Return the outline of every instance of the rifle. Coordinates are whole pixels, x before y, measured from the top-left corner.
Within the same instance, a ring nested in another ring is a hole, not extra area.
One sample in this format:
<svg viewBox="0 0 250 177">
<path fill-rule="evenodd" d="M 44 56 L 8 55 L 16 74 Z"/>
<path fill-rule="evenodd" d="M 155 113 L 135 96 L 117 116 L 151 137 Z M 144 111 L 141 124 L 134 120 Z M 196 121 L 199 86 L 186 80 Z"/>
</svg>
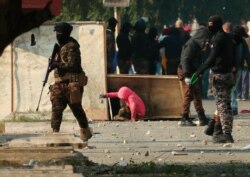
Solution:
<svg viewBox="0 0 250 177">
<path fill-rule="evenodd" d="M 52 54 L 48 59 L 48 64 L 47 69 L 43 83 L 42 88 L 39 99 L 37 108 L 36 109 L 37 112 L 39 109 L 39 107 L 43 91 L 44 88 L 48 80 L 49 75 L 50 71 L 50 66 L 53 62 L 54 58 L 55 59 L 57 52 L 58 54 L 59 49 L 59 45 L 56 43 L 55 43 L 52 53 Z"/>
</svg>

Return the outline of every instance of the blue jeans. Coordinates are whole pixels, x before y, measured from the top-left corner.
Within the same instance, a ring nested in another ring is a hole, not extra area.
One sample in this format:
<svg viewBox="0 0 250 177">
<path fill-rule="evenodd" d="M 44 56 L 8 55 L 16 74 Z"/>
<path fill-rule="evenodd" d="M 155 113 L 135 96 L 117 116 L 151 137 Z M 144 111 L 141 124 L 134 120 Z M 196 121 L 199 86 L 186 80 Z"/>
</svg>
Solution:
<svg viewBox="0 0 250 177">
<path fill-rule="evenodd" d="M 249 73 L 247 67 L 243 67 L 243 68 L 238 70 L 236 77 L 236 84 L 237 98 L 240 99 L 248 99 L 249 91 Z"/>
<path fill-rule="evenodd" d="M 232 110 L 238 110 L 237 94 L 236 87 L 237 86 L 234 86 L 231 91 L 231 106 Z"/>
</svg>

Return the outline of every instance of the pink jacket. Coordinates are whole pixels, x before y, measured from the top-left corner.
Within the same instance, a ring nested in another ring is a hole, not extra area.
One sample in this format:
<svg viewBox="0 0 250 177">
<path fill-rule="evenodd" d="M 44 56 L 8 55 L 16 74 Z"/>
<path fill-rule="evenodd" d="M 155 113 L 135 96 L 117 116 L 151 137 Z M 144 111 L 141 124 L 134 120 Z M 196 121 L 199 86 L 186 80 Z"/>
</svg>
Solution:
<svg viewBox="0 0 250 177">
<path fill-rule="evenodd" d="M 144 118 L 145 114 L 145 106 L 141 98 L 134 92 L 129 88 L 127 87 L 121 87 L 118 92 L 114 92 L 106 93 L 105 96 L 110 98 L 114 98 L 118 97 L 120 99 L 124 99 L 127 106 L 128 107 L 129 107 L 131 114 L 131 120 L 135 120 L 137 118 Z"/>
</svg>

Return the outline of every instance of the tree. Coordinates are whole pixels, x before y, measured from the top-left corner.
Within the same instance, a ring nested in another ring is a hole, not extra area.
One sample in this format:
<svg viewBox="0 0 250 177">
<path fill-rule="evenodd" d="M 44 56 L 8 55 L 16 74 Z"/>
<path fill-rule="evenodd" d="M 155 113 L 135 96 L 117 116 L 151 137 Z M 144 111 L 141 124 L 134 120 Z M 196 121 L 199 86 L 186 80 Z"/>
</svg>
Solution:
<svg viewBox="0 0 250 177">
<path fill-rule="evenodd" d="M 250 12 L 248 9 L 248 5 L 250 0 L 243 0 L 239 1 L 231 0 L 173 0 L 130 0 L 130 7 L 122 8 L 121 13 L 122 21 L 129 21 L 133 24 L 140 18 L 144 16 L 149 17 L 149 26 L 155 26 L 161 28 L 163 24 L 173 25 L 179 16 L 185 23 L 191 22 L 193 18 L 197 18 L 198 22 L 206 22 L 211 15 L 217 14 L 222 16 L 225 20 L 230 21 L 234 23 L 238 23 L 242 17 L 243 18 L 250 19 Z M 94 21 L 98 20 L 105 21 L 113 15 L 113 8 L 105 7 L 104 8 L 102 0 L 63 0 L 63 5 L 62 14 L 54 20 L 59 21 L 84 21 L 89 20 Z"/>
</svg>

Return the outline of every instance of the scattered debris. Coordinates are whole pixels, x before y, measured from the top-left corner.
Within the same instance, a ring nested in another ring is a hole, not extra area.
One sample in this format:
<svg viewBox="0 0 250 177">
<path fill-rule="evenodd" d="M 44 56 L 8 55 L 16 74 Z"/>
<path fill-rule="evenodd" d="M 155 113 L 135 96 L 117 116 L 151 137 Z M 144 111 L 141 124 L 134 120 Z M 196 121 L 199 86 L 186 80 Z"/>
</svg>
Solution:
<svg viewBox="0 0 250 177">
<path fill-rule="evenodd" d="M 193 132 L 190 136 L 191 138 L 195 138 L 196 136 Z"/>
<path fill-rule="evenodd" d="M 184 151 L 180 152 L 172 151 L 171 154 L 175 156 L 181 155 L 179 156 L 184 155 L 188 155 L 188 153 L 182 152 Z"/>
<path fill-rule="evenodd" d="M 137 157 L 138 156 L 142 154 L 140 152 L 136 152 Z"/>
<path fill-rule="evenodd" d="M 202 143 L 202 145 L 207 145 L 208 144 L 207 140 L 203 140 Z"/>
<path fill-rule="evenodd" d="M 146 133 L 146 135 L 150 135 L 151 133 L 149 129 Z"/>
<path fill-rule="evenodd" d="M 119 162 L 119 166 L 125 167 L 126 165 L 127 167 L 127 162 L 125 161 L 123 157 L 121 157 Z"/>
<path fill-rule="evenodd" d="M 107 149 L 105 149 L 104 151 L 105 153 L 109 153 L 111 152 Z"/>
<path fill-rule="evenodd" d="M 182 144 L 177 144 L 177 147 L 182 147 Z"/>
<path fill-rule="evenodd" d="M 250 143 L 249 145 L 245 145 L 247 146 L 241 148 L 241 150 L 250 150 Z"/>
<path fill-rule="evenodd" d="M 225 143 L 227 144 L 223 144 L 223 147 L 232 147 L 232 143 Z"/>
<path fill-rule="evenodd" d="M 22 165 L 32 167 L 37 166 L 38 163 L 39 162 L 33 159 L 31 159 L 28 164 L 24 164 Z"/>
</svg>

